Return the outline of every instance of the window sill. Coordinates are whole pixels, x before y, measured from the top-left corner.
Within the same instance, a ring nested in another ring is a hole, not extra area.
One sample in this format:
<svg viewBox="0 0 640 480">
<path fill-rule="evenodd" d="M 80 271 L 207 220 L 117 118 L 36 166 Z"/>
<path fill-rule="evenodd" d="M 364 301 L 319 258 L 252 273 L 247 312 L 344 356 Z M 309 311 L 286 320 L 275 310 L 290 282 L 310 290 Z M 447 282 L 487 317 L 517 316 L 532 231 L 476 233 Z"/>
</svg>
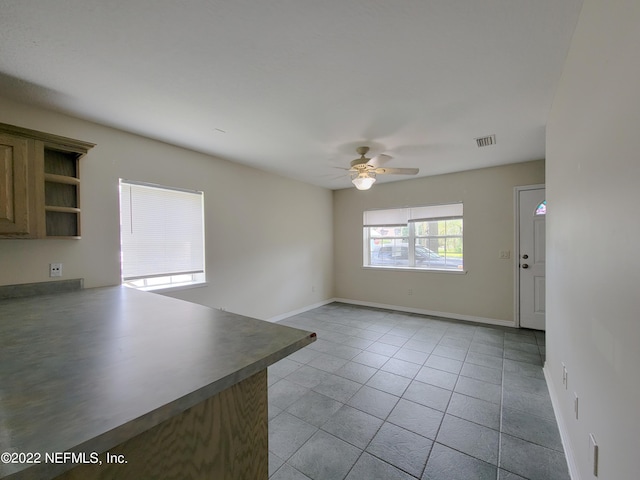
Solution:
<svg viewBox="0 0 640 480">
<path fill-rule="evenodd" d="M 208 282 L 194 282 L 192 283 L 186 283 L 173 285 L 169 286 L 165 285 L 158 286 L 142 287 L 136 287 L 124 284 L 127 288 L 131 288 L 143 291 L 147 291 L 155 293 L 161 293 L 192 289 L 204 287 L 208 286 Z"/>
<path fill-rule="evenodd" d="M 432 273 L 444 274 L 463 275 L 467 274 L 467 270 L 436 269 L 415 268 L 407 267 L 391 266 L 387 267 L 383 266 L 362 266 L 361 268 L 366 270 L 387 271 L 417 272 Z"/>
</svg>

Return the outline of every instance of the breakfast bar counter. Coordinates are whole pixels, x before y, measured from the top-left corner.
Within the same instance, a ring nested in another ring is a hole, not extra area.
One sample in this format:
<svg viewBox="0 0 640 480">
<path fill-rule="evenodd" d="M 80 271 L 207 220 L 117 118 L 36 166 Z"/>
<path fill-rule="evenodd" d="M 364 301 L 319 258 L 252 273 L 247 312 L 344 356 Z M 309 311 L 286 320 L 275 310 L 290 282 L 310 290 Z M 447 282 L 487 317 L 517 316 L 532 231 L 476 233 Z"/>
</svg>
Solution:
<svg viewBox="0 0 640 480">
<path fill-rule="evenodd" d="M 316 340 L 313 333 L 229 313 L 151 293 L 118 286 L 0 301 L 0 479 L 177 478 L 266 479 L 268 474 L 267 395 L 266 367 Z"/>
</svg>

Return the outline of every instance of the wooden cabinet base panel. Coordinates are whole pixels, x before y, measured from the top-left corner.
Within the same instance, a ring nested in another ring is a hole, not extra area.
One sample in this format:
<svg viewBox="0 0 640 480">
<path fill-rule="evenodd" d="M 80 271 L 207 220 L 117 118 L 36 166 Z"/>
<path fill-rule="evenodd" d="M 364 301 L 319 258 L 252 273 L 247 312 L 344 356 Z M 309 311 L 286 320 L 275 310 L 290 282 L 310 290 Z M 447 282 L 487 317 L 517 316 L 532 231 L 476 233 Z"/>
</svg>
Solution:
<svg viewBox="0 0 640 480">
<path fill-rule="evenodd" d="M 136 480 L 146 478 L 169 480 L 213 479 L 220 480 L 268 480 L 268 426 L 266 369 L 213 397 L 137 436 L 109 450 L 111 462 L 126 461 L 126 464 L 106 463 L 106 452 L 98 454 L 103 465 L 81 465 L 55 478 L 59 480 L 86 480 L 101 479 Z"/>
</svg>

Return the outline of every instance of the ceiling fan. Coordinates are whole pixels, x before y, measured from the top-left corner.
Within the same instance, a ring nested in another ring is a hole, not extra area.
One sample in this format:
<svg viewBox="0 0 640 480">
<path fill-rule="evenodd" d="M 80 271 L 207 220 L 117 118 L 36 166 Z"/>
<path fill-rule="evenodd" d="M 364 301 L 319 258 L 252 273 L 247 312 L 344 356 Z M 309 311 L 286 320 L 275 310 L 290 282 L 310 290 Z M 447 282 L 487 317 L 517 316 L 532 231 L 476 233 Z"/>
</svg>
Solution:
<svg viewBox="0 0 640 480">
<path fill-rule="evenodd" d="M 368 190 L 376 180 L 376 175 L 386 174 L 409 175 L 415 175 L 419 172 L 419 168 L 386 168 L 381 166 L 393 158 L 391 156 L 383 154 L 370 158 L 365 157 L 370 148 L 366 146 L 361 146 L 356 149 L 356 153 L 360 154 L 360 158 L 351 161 L 348 171 L 351 172 L 351 179 L 356 188 L 360 190 Z"/>
</svg>

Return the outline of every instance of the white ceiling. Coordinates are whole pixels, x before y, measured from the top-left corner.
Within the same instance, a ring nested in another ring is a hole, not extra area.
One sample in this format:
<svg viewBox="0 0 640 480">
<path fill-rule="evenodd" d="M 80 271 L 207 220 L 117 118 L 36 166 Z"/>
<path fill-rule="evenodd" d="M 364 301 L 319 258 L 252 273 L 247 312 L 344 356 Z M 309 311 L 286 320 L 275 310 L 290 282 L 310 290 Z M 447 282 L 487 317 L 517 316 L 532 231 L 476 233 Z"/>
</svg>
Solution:
<svg viewBox="0 0 640 480">
<path fill-rule="evenodd" d="M 386 153 L 394 157 L 386 167 L 420 167 L 419 177 L 544 158 L 546 121 L 583 0 L 55 0 L 0 0 L 0 94 L 332 189 L 351 187 L 345 172 L 334 167 L 348 165 L 358 145 L 372 146 L 372 154 Z M 495 133 L 497 145 L 478 149 L 473 138 Z M 409 177 L 387 176 L 379 181 L 401 180 Z"/>
</svg>

